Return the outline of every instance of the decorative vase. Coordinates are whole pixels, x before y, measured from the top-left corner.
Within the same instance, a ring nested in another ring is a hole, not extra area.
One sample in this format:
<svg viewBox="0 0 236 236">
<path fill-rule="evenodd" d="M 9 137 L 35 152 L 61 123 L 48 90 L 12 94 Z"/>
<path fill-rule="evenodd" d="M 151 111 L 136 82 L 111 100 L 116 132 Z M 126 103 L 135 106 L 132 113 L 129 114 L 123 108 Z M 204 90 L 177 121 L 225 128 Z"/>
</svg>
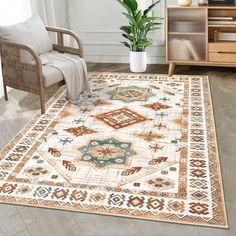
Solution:
<svg viewBox="0 0 236 236">
<path fill-rule="evenodd" d="M 192 0 L 178 0 L 178 4 L 181 6 L 190 6 L 192 4 Z"/>
<path fill-rule="evenodd" d="M 130 51 L 130 70 L 133 72 L 138 72 L 136 73 L 144 72 L 146 71 L 147 63 L 147 56 L 146 52 L 140 52 Z"/>
</svg>

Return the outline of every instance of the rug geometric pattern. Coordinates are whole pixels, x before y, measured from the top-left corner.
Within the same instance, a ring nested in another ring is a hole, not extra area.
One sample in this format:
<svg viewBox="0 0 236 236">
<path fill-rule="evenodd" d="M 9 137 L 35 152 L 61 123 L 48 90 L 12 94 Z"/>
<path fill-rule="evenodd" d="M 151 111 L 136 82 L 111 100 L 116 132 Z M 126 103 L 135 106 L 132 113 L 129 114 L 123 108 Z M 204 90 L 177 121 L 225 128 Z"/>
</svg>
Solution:
<svg viewBox="0 0 236 236">
<path fill-rule="evenodd" d="M 48 103 L 47 112 L 43 115 L 37 114 L 0 153 L 0 201 L 6 203 L 88 212 L 137 218 L 226 228 L 227 222 L 224 201 L 219 158 L 217 148 L 215 128 L 208 81 L 208 77 L 192 76 L 177 76 L 171 77 L 147 74 L 90 73 L 89 77 L 92 85 L 93 94 L 91 98 L 81 97 L 79 105 L 74 105 L 67 102 L 65 87 L 61 88 Z"/>
</svg>

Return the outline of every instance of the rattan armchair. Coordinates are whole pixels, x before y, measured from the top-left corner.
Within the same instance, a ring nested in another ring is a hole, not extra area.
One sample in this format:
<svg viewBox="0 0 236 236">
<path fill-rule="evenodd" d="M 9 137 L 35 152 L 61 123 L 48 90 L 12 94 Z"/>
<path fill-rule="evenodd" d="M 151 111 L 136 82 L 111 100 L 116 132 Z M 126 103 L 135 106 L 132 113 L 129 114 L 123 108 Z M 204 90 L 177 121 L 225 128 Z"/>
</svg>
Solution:
<svg viewBox="0 0 236 236">
<path fill-rule="evenodd" d="M 41 112 L 42 114 L 45 113 L 45 90 L 48 86 L 52 86 L 52 83 L 46 83 L 45 81 L 44 68 L 41 61 L 39 55 L 30 48 L 24 45 L 3 40 L 0 39 L 0 50 L 1 60 L 3 75 L 3 80 L 4 92 L 5 100 L 8 100 L 7 90 L 7 86 L 17 89 L 36 94 L 40 96 Z M 78 37 L 72 31 L 59 28 L 51 27 L 45 27 L 52 39 L 53 45 L 53 50 L 57 51 L 61 53 L 67 53 L 77 55 L 82 58 L 84 57 L 83 48 L 82 44 Z M 29 55 L 33 59 L 29 62 L 24 62 L 21 57 L 22 53 Z M 70 45 L 68 46 L 69 42 L 73 42 L 74 47 Z M 54 80 L 58 82 L 59 78 Z"/>
</svg>

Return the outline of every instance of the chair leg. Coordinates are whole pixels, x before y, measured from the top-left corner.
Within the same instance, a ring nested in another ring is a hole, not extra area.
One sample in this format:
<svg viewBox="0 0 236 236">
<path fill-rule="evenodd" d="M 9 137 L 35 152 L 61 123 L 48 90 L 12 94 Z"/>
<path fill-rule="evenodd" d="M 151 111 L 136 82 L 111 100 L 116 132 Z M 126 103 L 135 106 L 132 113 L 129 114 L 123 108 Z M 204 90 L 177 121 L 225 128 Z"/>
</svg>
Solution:
<svg viewBox="0 0 236 236">
<path fill-rule="evenodd" d="M 41 110 L 41 114 L 44 114 L 45 112 L 45 92 L 42 90 L 40 94 L 40 100 Z"/>
<path fill-rule="evenodd" d="M 8 100 L 7 88 L 5 84 L 3 83 L 4 94 L 5 100 L 5 101 L 9 101 Z"/>
</svg>

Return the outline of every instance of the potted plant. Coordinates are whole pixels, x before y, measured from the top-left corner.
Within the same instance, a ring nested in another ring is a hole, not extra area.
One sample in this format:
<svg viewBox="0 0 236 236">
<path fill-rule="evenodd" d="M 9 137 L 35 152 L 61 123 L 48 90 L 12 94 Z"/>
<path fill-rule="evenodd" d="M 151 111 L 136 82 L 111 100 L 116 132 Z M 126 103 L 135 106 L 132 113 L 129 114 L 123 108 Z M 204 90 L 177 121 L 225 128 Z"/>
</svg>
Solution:
<svg viewBox="0 0 236 236">
<path fill-rule="evenodd" d="M 146 48 L 151 45 L 153 40 L 146 35 L 150 32 L 160 28 L 162 17 L 153 17 L 148 15 L 149 12 L 153 10 L 156 5 L 160 2 L 160 0 L 150 5 L 147 9 L 143 11 L 138 8 L 138 4 L 136 0 L 117 0 L 125 9 L 127 11 L 122 13 L 128 18 L 129 25 L 122 26 L 119 28 L 123 31 L 122 36 L 128 41 L 120 42 L 130 49 L 130 68 L 132 72 L 144 72 L 146 69 L 146 60 L 147 62 Z"/>
</svg>

